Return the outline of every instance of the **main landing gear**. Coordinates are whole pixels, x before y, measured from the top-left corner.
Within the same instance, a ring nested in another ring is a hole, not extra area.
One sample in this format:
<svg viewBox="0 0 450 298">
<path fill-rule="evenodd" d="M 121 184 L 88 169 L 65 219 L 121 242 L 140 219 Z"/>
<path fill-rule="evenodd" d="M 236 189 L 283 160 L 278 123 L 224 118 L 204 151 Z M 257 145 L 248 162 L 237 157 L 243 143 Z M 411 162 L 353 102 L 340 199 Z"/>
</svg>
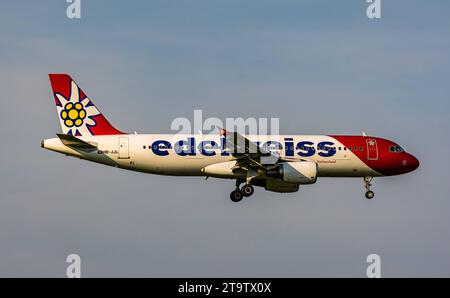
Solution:
<svg viewBox="0 0 450 298">
<path fill-rule="evenodd" d="M 371 182 L 373 178 L 374 177 L 369 176 L 365 176 L 367 177 L 364 177 L 364 181 L 366 190 L 365 197 L 370 200 L 371 199 L 374 197 L 374 192 L 370 190 Z"/>
<path fill-rule="evenodd" d="M 244 198 L 242 197 L 247 197 L 251 196 L 254 192 L 254 189 L 252 185 L 248 183 L 244 184 L 240 189 L 239 187 L 242 182 L 238 180 L 236 182 L 236 189 L 233 191 L 232 191 L 230 195 L 230 199 L 234 202 L 238 202 L 242 200 Z"/>
<path fill-rule="evenodd" d="M 240 190 L 244 197 L 248 197 L 252 195 L 254 193 L 254 189 L 252 185 L 248 184 L 244 184 L 246 185 L 242 186 Z"/>
</svg>

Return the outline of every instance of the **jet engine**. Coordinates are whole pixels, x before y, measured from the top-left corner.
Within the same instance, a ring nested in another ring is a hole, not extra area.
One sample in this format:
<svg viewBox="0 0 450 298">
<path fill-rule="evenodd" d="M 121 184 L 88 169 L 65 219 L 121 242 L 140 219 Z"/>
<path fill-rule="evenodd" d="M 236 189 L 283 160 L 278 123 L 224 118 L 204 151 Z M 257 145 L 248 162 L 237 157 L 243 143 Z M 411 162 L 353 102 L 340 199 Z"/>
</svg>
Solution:
<svg viewBox="0 0 450 298">
<path fill-rule="evenodd" d="M 277 178 L 284 182 L 296 184 L 311 184 L 315 183 L 317 179 L 317 175 L 318 171 L 316 162 L 310 161 L 296 161 L 294 162 L 286 162 L 280 163 L 271 169 L 267 170 L 266 176 L 272 178 Z"/>
</svg>

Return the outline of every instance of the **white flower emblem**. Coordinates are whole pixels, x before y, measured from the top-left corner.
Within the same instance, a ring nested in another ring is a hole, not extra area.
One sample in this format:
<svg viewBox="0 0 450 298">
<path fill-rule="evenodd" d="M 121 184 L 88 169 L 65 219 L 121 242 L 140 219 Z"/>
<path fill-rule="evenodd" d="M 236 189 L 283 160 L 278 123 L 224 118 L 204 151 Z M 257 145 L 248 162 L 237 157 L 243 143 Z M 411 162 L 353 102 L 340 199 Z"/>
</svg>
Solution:
<svg viewBox="0 0 450 298">
<path fill-rule="evenodd" d="M 71 81 L 71 88 L 70 95 L 68 99 L 59 93 L 54 93 L 59 102 L 57 105 L 58 113 L 60 117 L 61 125 L 65 134 L 78 135 L 92 135 L 89 128 L 96 125 L 94 117 L 101 114 L 98 110 L 87 97 L 80 99 L 80 90 L 74 81 Z"/>
</svg>

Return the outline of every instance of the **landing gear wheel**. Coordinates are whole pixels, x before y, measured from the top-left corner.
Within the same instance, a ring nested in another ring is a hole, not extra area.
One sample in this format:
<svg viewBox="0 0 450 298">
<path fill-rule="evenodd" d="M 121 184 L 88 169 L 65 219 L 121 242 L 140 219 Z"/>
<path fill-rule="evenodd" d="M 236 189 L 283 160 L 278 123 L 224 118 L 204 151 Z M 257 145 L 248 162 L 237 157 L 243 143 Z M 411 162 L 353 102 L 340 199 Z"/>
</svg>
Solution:
<svg viewBox="0 0 450 298">
<path fill-rule="evenodd" d="M 374 197 L 374 192 L 372 191 L 367 191 L 365 194 L 366 198 L 370 200 L 371 199 Z"/>
<path fill-rule="evenodd" d="M 253 186 L 249 184 L 245 184 L 241 189 L 242 190 L 240 190 L 243 196 L 247 197 L 251 196 L 254 192 L 254 190 Z"/>
<path fill-rule="evenodd" d="M 369 188 L 373 185 L 371 184 L 373 177 L 369 176 L 365 176 L 367 177 L 364 177 L 364 185 L 366 189 L 365 197 L 370 200 L 371 199 L 374 197 L 374 192 Z"/>
<path fill-rule="evenodd" d="M 232 191 L 230 195 L 230 199 L 234 202 L 238 202 L 242 200 L 243 196 L 243 195 L 239 189 L 235 189 L 237 190 Z"/>
</svg>

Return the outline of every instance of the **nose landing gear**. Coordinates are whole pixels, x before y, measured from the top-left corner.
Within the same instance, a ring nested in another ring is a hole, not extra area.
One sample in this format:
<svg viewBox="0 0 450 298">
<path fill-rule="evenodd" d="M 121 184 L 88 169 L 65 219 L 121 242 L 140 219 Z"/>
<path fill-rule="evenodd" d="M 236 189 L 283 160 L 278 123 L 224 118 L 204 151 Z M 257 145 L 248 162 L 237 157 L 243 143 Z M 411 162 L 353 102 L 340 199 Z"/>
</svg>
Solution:
<svg viewBox="0 0 450 298">
<path fill-rule="evenodd" d="M 365 176 L 367 177 L 364 177 L 364 181 L 366 190 L 365 197 L 370 200 L 371 199 L 374 197 L 374 192 L 370 190 L 371 182 L 373 178 L 374 177 L 369 176 Z"/>
</svg>

